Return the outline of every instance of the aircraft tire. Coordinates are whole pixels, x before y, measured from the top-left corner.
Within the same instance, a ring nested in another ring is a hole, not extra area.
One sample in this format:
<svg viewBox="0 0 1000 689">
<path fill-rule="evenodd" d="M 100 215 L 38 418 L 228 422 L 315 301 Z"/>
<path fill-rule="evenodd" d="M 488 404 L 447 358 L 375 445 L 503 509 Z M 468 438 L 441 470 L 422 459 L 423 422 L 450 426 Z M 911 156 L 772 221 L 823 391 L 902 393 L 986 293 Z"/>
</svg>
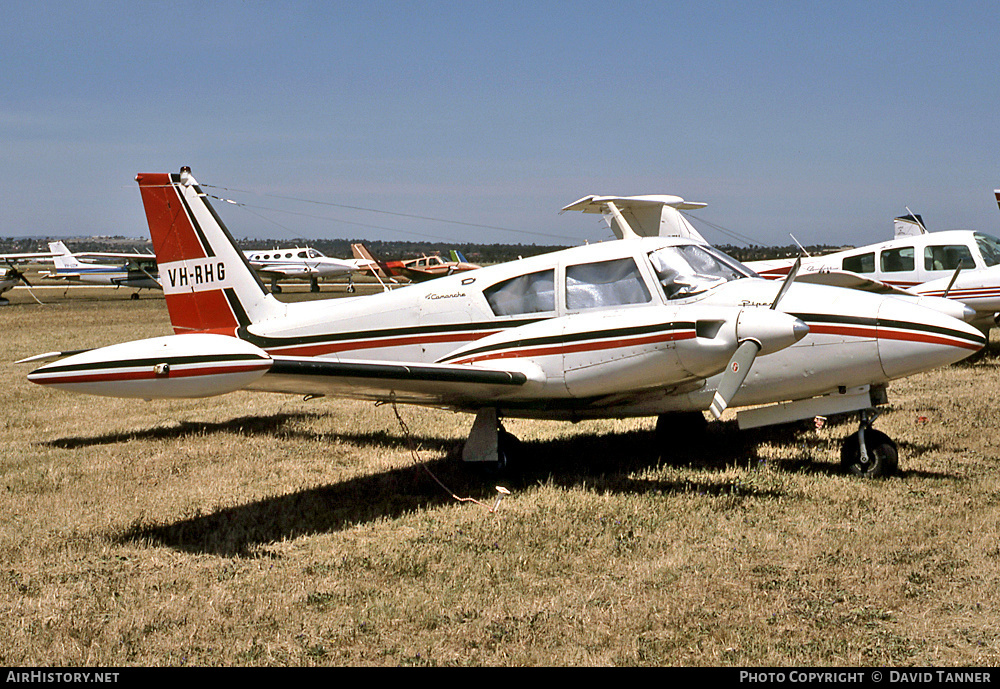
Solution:
<svg viewBox="0 0 1000 689">
<path fill-rule="evenodd" d="M 501 429 L 498 433 L 498 455 L 497 468 L 501 473 L 508 474 L 514 472 L 520 461 L 523 449 L 521 441 L 515 436 L 505 430 Z"/>
<path fill-rule="evenodd" d="M 866 445 L 869 457 L 869 462 L 862 464 L 860 457 L 860 442 L 858 433 L 849 436 L 843 443 L 841 449 L 841 466 L 847 474 L 864 478 L 882 478 L 890 476 L 895 473 L 898 467 L 898 446 L 887 435 L 877 430 L 868 428 L 865 432 Z"/>
</svg>

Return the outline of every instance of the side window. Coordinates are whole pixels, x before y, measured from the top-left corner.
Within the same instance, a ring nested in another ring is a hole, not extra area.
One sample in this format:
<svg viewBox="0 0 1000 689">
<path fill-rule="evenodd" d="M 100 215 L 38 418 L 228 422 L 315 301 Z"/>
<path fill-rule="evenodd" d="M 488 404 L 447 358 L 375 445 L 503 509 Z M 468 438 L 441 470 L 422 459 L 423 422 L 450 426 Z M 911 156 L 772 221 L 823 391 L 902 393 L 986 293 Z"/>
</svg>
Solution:
<svg viewBox="0 0 1000 689">
<path fill-rule="evenodd" d="M 843 270 L 856 273 L 874 273 L 875 269 L 874 252 L 864 254 L 846 257 L 843 260 L 842 266 Z"/>
<path fill-rule="evenodd" d="M 968 246 L 962 245 L 948 245 L 946 246 L 927 246 L 924 251 L 924 268 L 929 271 L 942 270 L 953 270 L 961 265 L 965 268 L 975 268 L 974 260 Z"/>
<path fill-rule="evenodd" d="M 890 249 L 882 251 L 880 255 L 880 264 L 882 272 L 899 272 L 912 271 L 915 269 L 914 252 L 914 247 L 905 247 L 897 249 Z"/>
<path fill-rule="evenodd" d="M 651 301 L 651 295 L 642 278 L 635 261 L 631 258 L 568 266 L 566 270 L 566 307 L 570 310 L 605 307 L 620 305 L 646 303 Z"/>
<path fill-rule="evenodd" d="M 554 270 L 550 269 L 512 278 L 484 289 L 484 295 L 495 315 L 500 316 L 555 311 Z"/>
</svg>

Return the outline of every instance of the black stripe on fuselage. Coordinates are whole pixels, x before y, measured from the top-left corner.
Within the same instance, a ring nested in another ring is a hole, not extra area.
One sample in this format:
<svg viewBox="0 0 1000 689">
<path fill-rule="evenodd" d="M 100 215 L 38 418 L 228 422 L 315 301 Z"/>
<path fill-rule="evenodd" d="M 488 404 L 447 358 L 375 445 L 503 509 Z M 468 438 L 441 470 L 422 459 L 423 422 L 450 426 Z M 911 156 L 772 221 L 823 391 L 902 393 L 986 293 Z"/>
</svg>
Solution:
<svg viewBox="0 0 1000 689">
<path fill-rule="evenodd" d="M 483 321 L 471 323 L 459 323 L 419 326 L 409 326 L 371 330 L 321 334 L 308 336 L 280 337 L 259 335 L 242 330 L 239 337 L 263 349 L 335 343 L 353 340 L 371 341 L 386 338 L 409 337 L 417 337 L 421 335 L 438 335 L 456 333 L 473 332 L 483 330 L 495 331 L 518 327 L 546 319 L 539 318 L 507 321 Z"/>
<path fill-rule="evenodd" d="M 697 325 L 693 322 L 673 322 L 649 325 L 583 332 L 567 335 L 563 334 L 509 341 L 464 351 L 456 355 L 451 355 L 441 360 L 443 362 L 458 358 L 465 358 L 499 350 L 561 344 L 567 345 L 576 342 L 605 339 L 629 337 L 678 330 L 694 330 Z"/>
<path fill-rule="evenodd" d="M 260 362 L 268 361 L 264 357 L 248 353 L 241 354 L 198 355 L 190 356 L 161 356 L 152 358 L 128 359 L 113 361 L 102 361 L 65 365 L 48 365 L 44 367 L 44 373 L 63 373 L 115 368 L 151 367 L 159 364 L 182 365 L 213 363 L 230 363 L 251 361 Z"/>
<path fill-rule="evenodd" d="M 830 314 L 789 313 L 807 323 L 822 323 L 836 325 L 890 328 L 910 331 L 943 335 L 979 344 L 985 344 L 985 338 L 979 333 L 974 334 L 950 328 L 923 323 L 880 318 L 859 317 Z"/>
</svg>

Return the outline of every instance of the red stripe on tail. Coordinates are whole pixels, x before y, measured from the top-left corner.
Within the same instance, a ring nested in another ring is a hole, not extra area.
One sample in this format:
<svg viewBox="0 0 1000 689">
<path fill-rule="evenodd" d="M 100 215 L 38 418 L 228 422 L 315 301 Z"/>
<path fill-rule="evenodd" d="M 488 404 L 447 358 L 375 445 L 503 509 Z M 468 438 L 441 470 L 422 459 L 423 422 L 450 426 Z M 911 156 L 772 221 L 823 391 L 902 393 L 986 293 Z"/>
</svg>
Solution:
<svg viewBox="0 0 1000 689">
<path fill-rule="evenodd" d="M 176 261 L 205 258 L 206 253 L 176 190 L 171 184 L 171 175 L 166 173 L 141 173 L 135 178 L 139 185 L 151 236 L 158 263 L 162 264 Z"/>
</svg>

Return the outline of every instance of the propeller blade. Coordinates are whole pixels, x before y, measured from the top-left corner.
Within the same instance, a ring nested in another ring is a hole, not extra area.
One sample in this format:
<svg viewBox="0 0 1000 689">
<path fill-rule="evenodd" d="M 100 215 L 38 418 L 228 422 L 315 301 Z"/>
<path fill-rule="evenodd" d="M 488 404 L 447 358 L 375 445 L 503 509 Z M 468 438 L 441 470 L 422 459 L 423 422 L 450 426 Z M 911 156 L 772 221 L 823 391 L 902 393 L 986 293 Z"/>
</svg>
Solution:
<svg viewBox="0 0 1000 689">
<path fill-rule="evenodd" d="M 947 286 L 942 295 L 942 297 L 947 298 L 956 281 L 963 266 L 961 262 L 960 262 Z"/>
<path fill-rule="evenodd" d="M 727 365 L 726 370 L 721 379 L 711 405 L 710 410 L 714 418 L 718 419 L 721 415 L 746 378 L 757 355 L 762 348 L 756 341 L 748 339 L 741 343 Z"/>
<path fill-rule="evenodd" d="M 775 298 L 770 307 L 771 310 L 776 310 L 778 303 L 782 299 L 794 280 L 801 266 L 801 257 L 796 259 L 796 260 L 782 284 Z"/>
</svg>

